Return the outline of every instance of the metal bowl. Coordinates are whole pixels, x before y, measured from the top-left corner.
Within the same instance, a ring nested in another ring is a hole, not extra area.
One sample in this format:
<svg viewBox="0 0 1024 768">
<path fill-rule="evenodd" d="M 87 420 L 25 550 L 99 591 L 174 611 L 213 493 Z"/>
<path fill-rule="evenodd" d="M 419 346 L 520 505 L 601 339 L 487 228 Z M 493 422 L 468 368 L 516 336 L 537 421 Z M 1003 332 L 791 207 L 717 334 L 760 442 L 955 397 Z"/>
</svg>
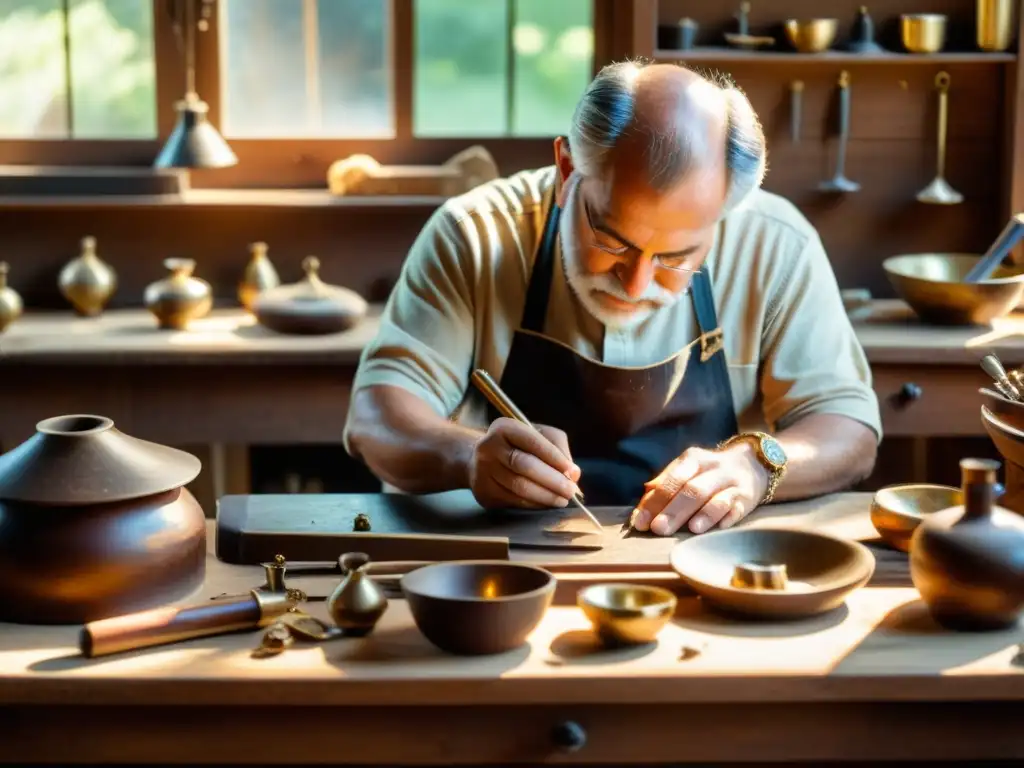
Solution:
<svg viewBox="0 0 1024 768">
<path fill-rule="evenodd" d="M 891 257 L 883 262 L 883 267 L 896 292 L 916 313 L 924 322 L 937 325 L 984 325 L 1013 311 L 1024 296 L 1024 270 L 1020 267 L 999 267 L 991 278 L 977 283 L 963 283 L 963 278 L 981 257 L 973 254 L 924 253 Z"/>
<path fill-rule="evenodd" d="M 824 613 L 841 605 L 849 593 L 867 583 L 874 571 L 875 561 L 870 551 L 861 544 L 818 533 L 796 530 L 760 528 L 737 528 L 694 536 L 677 544 L 671 552 L 671 565 L 684 581 L 712 606 L 724 612 L 759 618 L 792 619 Z M 769 572 L 774 576 L 768 581 L 782 588 L 739 586 L 750 582 L 749 574 Z"/>
<path fill-rule="evenodd" d="M 1008 400 L 993 389 L 983 388 L 978 390 L 985 400 L 985 404 L 992 414 L 1002 423 L 1019 430 L 1024 430 L 1024 403 Z"/>
<path fill-rule="evenodd" d="M 784 27 L 786 36 L 792 46 L 801 53 L 816 53 L 828 50 L 834 41 L 837 31 L 838 23 L 836 19 L 822 19 L 803 20 L 790 19 L 785 22 Z"/>
<path fill-rule="evenodd" d="M 1019 467 L 1024 467 L 1024 430 L 1017 429 L 999 418 L 987 407 L 983 405 L 981 409 L 982 423 L 987 433 L 1004 460 Z"/>
<path fill-rule="evenodd" d="M 962 490 L 956 487 L 930 484 L 901 484 L 887 486 L 876 492 L 871 504 L 870 517 L 872 524 L 883 540 L 898 551 L 909 552 L 910 541 L 914 531 L 927 515 L 962 504 Z"/>
<path fill-rule="evenodd" d="M 401 587 L 416 625 L 430 642 L 448 653 L 464 655 L 497 654 L 520 647 L 540 622 L 554 597 L 556 579 L 550 572 L 537 567 L 503 561 L 460 561 L 433 564 L 414 570 L 402 577 Z"/>
<path fill-rule="evenodd" d="M 674 594 L 660 587 L 613 583 L 609 584 L 596 584 L 578 591 L 577 603 L 590 622 L 599 638 L 607 645 L 631 645 L 652 643 L 675 612 L 677 600 Z"/>
<path fill-rule="evenodd" d="M 939 14 L 902 14 L 901 19 L 901 38 L 904 46 L 908 52 L 929 54 L 941 51 L 945 45 L 947 25 L 947 16 Z"/>
</svg>

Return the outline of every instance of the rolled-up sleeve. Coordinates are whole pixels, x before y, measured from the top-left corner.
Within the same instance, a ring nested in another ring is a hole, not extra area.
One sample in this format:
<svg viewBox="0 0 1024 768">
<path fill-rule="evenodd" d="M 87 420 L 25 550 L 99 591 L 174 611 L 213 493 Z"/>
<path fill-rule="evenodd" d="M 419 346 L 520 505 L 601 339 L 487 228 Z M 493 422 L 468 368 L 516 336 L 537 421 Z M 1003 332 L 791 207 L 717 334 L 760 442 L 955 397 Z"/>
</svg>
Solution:
<svg viewBox="0 0 1024 768">
<path fill-rule="evenodd" d="M 382 313 L 379 332 L 363 351 L 352 392 L 375 385 L 390 385 L 403 388 L 424 400 L 439 414 L 448 417 L 461 403 L 467 387 L 474 350 L 473 258 L 454 213 L 443 205 L 429 220 L 412 247 L 395 286 Z M 345 443 L 348 447 L 348 431 L 346 427 Z"/>
<path fill-rule="evenodd" d="M 836 279 L 819 237 L 809 237 L 797 257 L 770 281 L 770 299 L 763 328 L 761 390 L 765 420 L 780 431 L 811 414 L 834 414 L 849 417 L 870 427 L 880 441 L 882 433 L 878 400 L 872 387 L 871 368 L 844 308 Z"/>
</svg>

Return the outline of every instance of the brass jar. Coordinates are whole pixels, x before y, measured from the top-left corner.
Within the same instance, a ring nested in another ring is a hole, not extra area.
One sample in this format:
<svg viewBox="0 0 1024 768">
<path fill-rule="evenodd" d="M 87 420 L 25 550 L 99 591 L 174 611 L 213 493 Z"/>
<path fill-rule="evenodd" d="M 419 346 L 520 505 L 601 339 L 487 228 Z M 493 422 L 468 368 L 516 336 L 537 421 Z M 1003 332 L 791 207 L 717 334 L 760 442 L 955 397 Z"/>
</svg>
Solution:
<svg viewBox="0 0 1024 768">
<path fill-rule="evenodd" d="M 172 330 L 185 330 L 190 322 L 203 317 L 208 314 L 212 307 L 212 287 L 208 282 L 193 276 L 195 261 L 191 259 L 171 258 L 163 262 L 170 275 L 163 279 L 151 284 L 145 289 L 144 300 L 145 306 L 157 319 L 160 328 Z"/>
<path fill-rule="evenodd" d="M 276 270 L 268 256 L 268 244 L 261 242 L 257 242 L 250 245 L 250 258 L 238 287 L 238 298 L 241 305 L 248 311 L 253 311 L 255 301 L 258 296 L 265 291 L 280 285 L 280 279 Z"/>
<path fill-rule="evenodd" d="M 8 286 L 7 281 L 9 267 L 6 262 L 0 262 L 0 334 L 23 313 L 23 305 L 20 295 L 13 289 Z"/>
<path fill-rule="evenodd" d="M 80 255 L 71 261 L 61 270 L 58 280 L 58 285 L 61 292 L 80 316 L 93 317 L 100 315 L 109 300 L 116 290 L 117 282 L 115 271 L 99 257 L 96 250 L 96 239 L 90 236 L 82 238 Z"/>
<path fill-rule="evenodd" d="M 339 557 L 339 567 L 343 574 L 343 578 L 327 601 L 327 610 L 335 624 L 348 636 L 365 636 L 372 631 L 388 607 L 388 601 L 382 589 L 370 577 L 368 570 L 370 559 L 365 553 L 349 552 Z"/>
</svg>

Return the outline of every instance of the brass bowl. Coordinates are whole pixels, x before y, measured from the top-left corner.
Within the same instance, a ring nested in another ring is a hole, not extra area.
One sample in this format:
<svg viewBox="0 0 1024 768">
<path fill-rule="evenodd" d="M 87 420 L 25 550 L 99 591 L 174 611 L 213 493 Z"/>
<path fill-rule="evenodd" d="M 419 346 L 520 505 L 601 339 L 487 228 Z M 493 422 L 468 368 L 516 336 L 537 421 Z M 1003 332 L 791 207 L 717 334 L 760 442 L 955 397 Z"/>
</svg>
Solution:
<svg viewBox="0 0 1024 768">
<path fill-rule="evenodd" d="M 613 583 L 609 584 L 596 584 L 578 591 L 577 604 L 591 623 L 598 637 L 607 645 L 633 645 L 652 643 L 675 612 L 677 599 L 672 593 L 660 587 Z"/>
<path fill-rule="evenodd" d="M 759 618 L 792 619 L 820 614 L 838 607 L 851 592 L 867 583 L 874 571 L 875 561 L 870 551 L 861 544 L 818 533 L 796 530 L 756 528 L 737 528 L 694 536 L 681 542 L 672 549 L 671 564 L 680 577 L 710 605 L 724 612 Z M 746 571 L 750 567 L 785 566 L 784 589 L 773 589 L 736 586 L 735 577 Z"/>
<path fill-rule="evenodd" d="M 1012 401 L 1007 399 L 993 389 L 983 388 L 978 390 L 985 400 L 985 404 L 993 415 L 1002 423 L 1018 430 L 1024 430 L 1024 403 Z"/>
<path fill-rule="evenodd" d="M 520 647 L 540 622 L 554 597 L 556 579 L 550 572 L 537 567 L 503 561 L 454 561 L 434 564 L 413 570 L 401 578 L 401 587 L 416 625 L 429 641 L 444 651 L 461 655 L 497 654 Z"/>
<path fill-rule="evenodd" d="M 962 489 L 949 486 L 929 484 L 901 484 L 888 486 L 877 491 L 873 498 L 870 511 L 871 523 L 884 541 L 897 550 L 909 552 L 911 538 L 913 533 L 927 515 L 962 504 Z"/>
<path fill-rule="evenodd" d="M 1020 467 L 1024 467 L 1024 431 L 1015 428 L 995 416 L 989 408 L 983 405 L 981 409 L 982 423 L 987 433 L 1004 460 Z"/>
<path fill-rule="evenodd" d="M 883 262 L 883 267 L 896 292 L 924 322 L 936 325 L 985 325 L 1012 312 L 1024 297 L 1024 269 L 1017 267 L 999 267 L 990 279 L 974 283 L 963 283 L 963 278 L 981 257 L 973 254 L 939 253 L 924 253 L 891 257 Z"/>
<path fill-rule="evenodd" d="M 911 53 L 927 54 L 936 53 L 943 49 L 946 40 L 947 16 L 940 14 L 902 14 L 901 19 L 901 36 L 904 47 Z"/>
<path fill-rule="evenodd" d="M 823 19 L 806 20 L 792 19 L 786 21 L 784 27 L 786 36 L 790 43 L 799 53 L 816 53 L 828 50 L 833 43 L 837 32 L 838 23 L 836 19 Z"/>
</svg>

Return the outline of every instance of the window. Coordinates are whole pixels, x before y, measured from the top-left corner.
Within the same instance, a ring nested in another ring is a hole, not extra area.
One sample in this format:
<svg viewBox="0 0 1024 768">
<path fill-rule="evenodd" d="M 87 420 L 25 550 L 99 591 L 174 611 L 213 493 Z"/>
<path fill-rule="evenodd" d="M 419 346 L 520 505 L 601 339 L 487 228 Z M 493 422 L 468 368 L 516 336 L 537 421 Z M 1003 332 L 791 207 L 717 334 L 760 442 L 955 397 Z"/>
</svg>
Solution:
<svg viewBox="0 0 1024 768">
<path fill-rule="evenodd" d="M 270 138 L 293 137 L 391 137 L 394 126 L 388 54 L 390 33 L 388 3 L 380 0 L 224 0 L 221 19 L 222 129 L 228 137 Z"/>
<path fill-rule="evenodd" d="M 470 3 L 459 0 L 417 0 L 415 7 L 414 133 L 419 136 L 553 136 L 565 131 L 579 97 L 591 78 L 593 50 L 592 0 L 492 0 Z"/>
<path fill-rule="evenodd" d="M 153 38 L 153 5 L 145 0 L 0 0 L 0 138 L 26 139 L 155 139 L 157 131 L 156 77 Z"/>
<path fill-rule="evenodd" d="M 576 102 L 591 76 L 593 55 L 592 0 L 415 0 L 413 5 L 412 105 L 396 103 L 393 86 L 391 1 L 385 0 L 223 0 L 220 33 L 222 65 L 221 126 L 227 138 L 394 138 L 397 110 L 411 111 L 414 137 L 447 137 L 552 136 L 564 131 Z"/>
</svg>

